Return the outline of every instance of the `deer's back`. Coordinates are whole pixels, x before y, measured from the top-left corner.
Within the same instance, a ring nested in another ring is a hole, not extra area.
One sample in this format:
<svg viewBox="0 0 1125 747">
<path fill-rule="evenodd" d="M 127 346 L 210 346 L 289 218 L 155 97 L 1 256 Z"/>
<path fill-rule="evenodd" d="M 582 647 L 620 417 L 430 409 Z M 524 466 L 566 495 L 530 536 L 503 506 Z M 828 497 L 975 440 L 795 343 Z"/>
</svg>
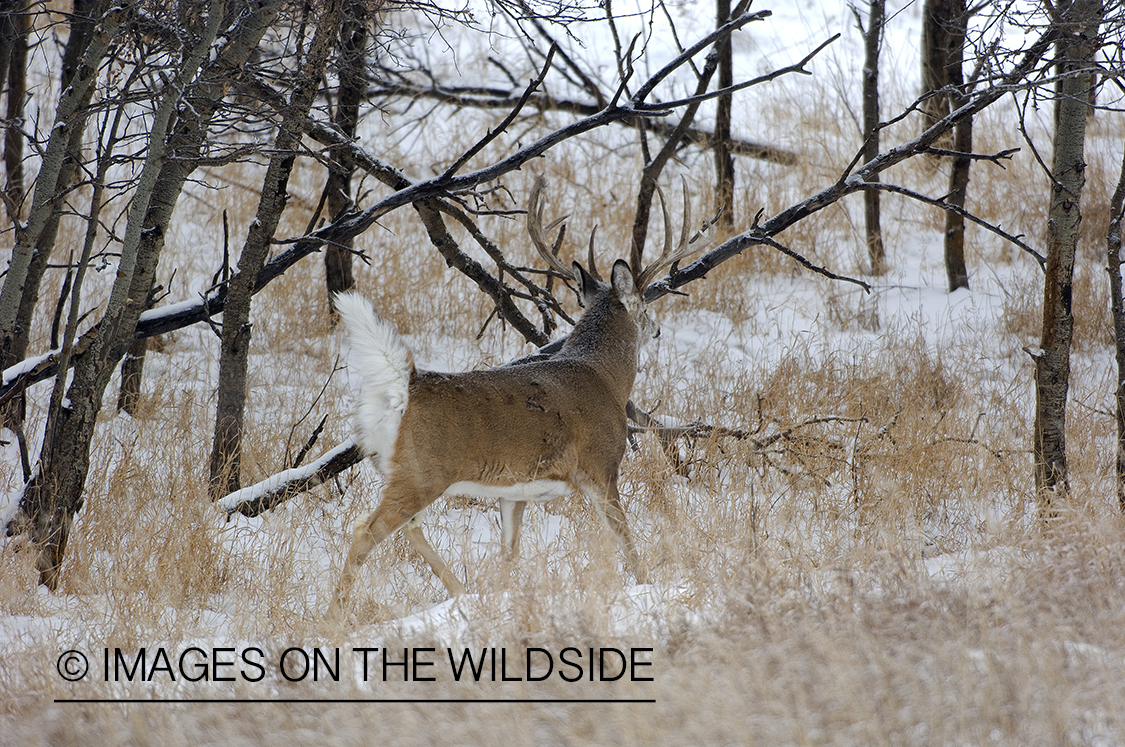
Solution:
<svg viewBox="0 0 1125 747">
<path fill-rule="evenodd" d="M 570 480 L 578 471 L 600 480 L 615 474 L 625 447 L 627 427 L 624 405 L 592 367 L 578 361 L 545 361 L 526 365 L 451 374 L 417 370 L 410 382 L 410 394 L 395 450 L 395 472 L 414 470 L 410 478 L 441 492 L 455 482 L 474 482 L 486 485 L 509 485 L 539 480 Z"/>
</svg>

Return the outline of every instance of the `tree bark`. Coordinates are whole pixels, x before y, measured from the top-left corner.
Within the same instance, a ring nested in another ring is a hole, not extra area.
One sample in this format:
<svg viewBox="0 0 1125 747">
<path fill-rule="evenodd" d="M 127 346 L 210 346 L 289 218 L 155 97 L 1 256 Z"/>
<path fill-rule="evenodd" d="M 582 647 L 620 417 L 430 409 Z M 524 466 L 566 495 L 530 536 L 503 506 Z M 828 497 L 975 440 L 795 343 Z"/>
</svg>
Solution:
<svg viewBox="0 0 1125 747">
<path fill-rule="evenodd" d="M 946 268 L 949 292 L 970 287 L 965 257 L 965 220 L 962 214 L 951 211 L 945 211 L 945 220 L 944 259 Z M 950 179 L 950 191 L 945 200 L 958 208 L 965 208 L 970 175 L 972 142 L 973 136 L 973 122 L 970 116 L 956 126 L 954 133 L 954 149 L 958 154 L 953 157 Z"/>
<path fill-rule="evenodd" d="M 926 0 L 923 9 L 923 20 L 921 60 L 923 95 L 930 94 L 921 104 L 923 128 L 927 128 L 965 103 L 967 94 L 964 90 L 963 57 L 969 11 L 964 0 Z M 943 137 L 942 147 L 951 147 L 956 154 L 952 158 L 949 193 L 945 201 L 959 208 L 965 208 L 971 166 L 972 134 L 972 118 L 968 117 L 960 121 L 954 129 L 951 144 L 948 135 Z M 949 291 L 970 287 L 965 260 L 965 219 L 956 212 L 947 211 L 945 216 L 944 255 Z"/>
<path fill-rule="evenodd" d="M 207 26 L 172 82 L 166 86 L 154 116 L 145 161 L 130 208 L 115 282 L 103 318 L 81 361 L 74 368 L 73 378 L 67 392 L 67 406 L 59 409 L 55 417 L 49 416 L 37 473 L 21 499 L 18 521 L 38 549 L 37 562 L 41 583 L 53 591 L 59 586 L 61 565 L 75 514 L 81 509 L 93 434 L 105 389 L 117 364 L 130 346 L 143 305 L 133 299 L 144 298 L 152 286 L 167 227 L 184 185 L 200 159 L 206 128 L 230 84 L 278 13 L 281 2 L 263 3 L 238 19 L 239 27 L 226 31 L 224 47 L 209 54 L 226 12 L 226 4 L 218 1 L 209 6 Z"/>
<path fill-rule="evenodd" d="M 120 376 L 120 386 L 118 394 L 117 409 L 132 416 L 136 415 L 140 399 L 141 385 L 149 341 L 145 338 L 136 340 L 131 344 L 122 361 Z"/>
<path fill-rule="evenodd" d="M 969 13 L 964 0 L 944 0 L 929 8 L 927 20 L 941 29 L 933 34 L 940 40 L 940 47 L 923 52 L 932 65 L 940 66 L 938 83 L 950 90 L 939 95 L 941 102 L 939 109 L 950 110 L 960 107 L 965 101 L 963 63 L 964 49 Z M 970 156 L 973 145 L 973 122 L 970 116 L 959 122 L 954 129 L 952 148 L 955 154 L 952 158 L 949 193 L 945 200 L 958 208 L 965 209 L 972 160 Z M 965 258 L 965 219 L 957 212 L 945 211 L 944 255 L 949 292 L 970 287 Z"/>
<path fill-rule="evenodd" d="M 23 159 L 23 137 L 22 130 L 24 102 L 26 94 L 26 60 L 31 23 L 26 0 L 11 3 L 0 15 L 0 85 L 6 92 L 8 125 L 5 130 L 3 159 L 5 164 L 6 180 L 2 197 L 6 212 L 12 225 L 19 225 L 22 220 L 24 196 Z M 7 423 L 21 433 L 26 411 L 26 399 L 22 396 L 0 409 L 0 427 Z M 0 369 L 22 358 L 26 351 L 26 343 L 13 342 L 6 355 L 0 353 Z"/>
<path fill-rule="evenodd" d="M 735 164 L 730 144 L 733 95 L 729 94 L 718 98 L 717 103 L 714 146 L 716 174 L 716 209 L 720 212 L 717 227 L 719 235 L 724 238 L 734 232 L 734 210 Z M 718 46 L 719 63 L 718 74 L 718 88 L 730 88 L 733 84 L 732 40 L 728 35 Z M 731 0 L 716 0 L 716 27 L 720 27 L 730 19 L 731 9 Z"/>
<path fill-rule="evenodd" d="M 341 30 L 338 51 L 339 85 L 334 123 L 348 139 L 355 139 L 359 118 L 359 106 L 365 95 L 367 80 L 365 73 L 368 32 L 366 7 L 363 2 L 349 2 L 345 11 L 345 19 Z M 355 239 L 350 238 L 340 244 L 325 248 L 326 287 L 330 308 L 334 309 L 334 295 L 355 286 L 352 248 Z M 353 203 L 351 182 L 355 169 L 350 162 L 333 159 L 329 164 L 329 172 L 325 188 L 327 209 L 330 216 L 335 217 Z"/>
<path fill-rule="evenodd" d="M 63 55 L 60 82 L 64 89 L 70 84 L 80 65 L 82 56 L 94 32 L 98 27 L 101 16 L 108 10 L 109 4 L 104 0 L 74 0 L 72 13 L 70 17 L 70 35 Z"/>
<path fill-rule="evenodd" d="M 1125 513 L 1125 301 L 1123 297 L 1121 266 L 1122 222 L 1125 211 L 1125 152 L 1123 152 L 1122 165 L 1118 183 L 1110 203 L 1111 217 L 1107 238 L 1107 270 L 1109 275 L 1111 310 L 1114 332 L 1117 373 L 1117 384 L 1115 388 L 1117 440 L 1115 464 L 1116 490 L 1119 507 Z"/>
<path fill-rule="evenodd" d="M 149 343 L 149 338 L 133 339 L 121 363 L 120 384 L 117 405 L 118 411 L 122 411 L 132 416 L 136 415 L 139 402 L 144 369 Z M 159 287 L 150 289 L 143 309 L 147 310 L 153 307 Z"/>
<path fill-rule="evenodd" d="M 272 155 L 263 182 L 259 204 L 238 261 L 238 273 L 229 281 L 229 292 L 223 318 L 220 365 L 213 446 L 210 461 L 210 493 L 212 500 L 239 489 L 241 482 L 241 448 L 244 425 L 249 351 L 251 338 L 250 311 L 255 279 L 265 263 L 277 227 L 287 199 L 286 190 L 302 135 L 302 125 L 318 93 L 332 43 L 339 29 L 342 12 L 338 1 L 326 4 L 319 16 L 314 36 L 297 78 L 298 82 L 283 116 Z"/>
<path fill-rule="evenodd" d="M 880 151 L 879 125 L 880 121 L 880 109 L 878 79 L 880 49 L 885 17 L 885 0 L 869 0 L 868 24 L 865 33 L 865 59 L 863 71 L 863 126 L 864 132 L 863 159 L 865 163 L 877 157 Z M 880 224 L 880 193 L 875 190 L 868 190 L 864 192 L 865 208 L 865 234 L 871 272 L 875 276 L 884 274 L 887 268 L 885 253 Z"/>
<path fill-rule="evenodd" d="M 6 82 L 6 118 L 9 125 L 5 130 L 4 153 L 6 180 L 4 191 L 4 201 L 9 217 L 13 224 L 20 222 L 22 215 L 20 208 L 24 198 L 23 157 L 24 138 L 22 131 L 25 98 L 27 93 L 26 82 L 28 39 L 31 28 L 30 15 L 27 0 L 9 4 L 11 9 L 4 12 L 0 20 L 3 49 L 0 53 L 0 61 L 5 67 L 4 74 L 0 75 L 0 82 Z"/>
<path fill-rule="evenodd" d="M 1047 258 L 1040 348 L 1034 355 L 1036 370 L 1036 411 L 1034 429 L 1034 471 L 1037 502 L 1041 519 L 1048 520 L 1058 515 L 1058 507 L 1068 492 L 1065 428 L 1070 365 L 1069 358 L 1073 328 L 1072 303 L 1073 266 L 1081 216 L 1080 199 L 1085 177 L 1084 144 L 1090 76 L 1081 72 L 1093 68 L 1098 28 L 1103 12 L 1101 0 L 1070 0 L 1056 4 L 1065 34 L 1058 46 L 1056 112 L 1051 196 L 1047 229 Z"/>
<path fill-rule="evenodd" d="M 64 79 L 70 83 L 63 86 L 56 112 L 56 119 L 36 178 L 34 194 L 26 223 L 17 224 L 16 241 L 0 293 L 0 368 L 6 368 L 22 359 L 26 354 L 32 318 L 40 287 L 56 237 L 66 194 L 80 162 L 79 151 L 90 110 L 89 104 L 94 92 L 97 71 L 119 28 L 126 18 L 126 10 L 119 7 L 101 17 L 100 11 L 108 2 L 101 0 L 95 10 L 101 19 L 96 32 L 74 33 L 68 41 L 64 56 L 80 60 L 80 64 L 68 76 L 64 67 Z M 22 419 L 18 405 L 0 410 L 0 417 Z M 88 20 L 76 14 L 72 20 L 81 27 Z M 9 165 L 9 181 L 13 174 Z"/>
<path fill-rule="evenodd" d="M 920 56 L 921 68 L 922 95 L 932 94 L 921 103 L 923 132 L 951 112 L 951 99 L 946 89 L 950 83 L 949 79 L 951 51 L 953 45 L 951 21 L 965 13 L 965 0 L 924 0 L 923 9 Z"/>
</svg>

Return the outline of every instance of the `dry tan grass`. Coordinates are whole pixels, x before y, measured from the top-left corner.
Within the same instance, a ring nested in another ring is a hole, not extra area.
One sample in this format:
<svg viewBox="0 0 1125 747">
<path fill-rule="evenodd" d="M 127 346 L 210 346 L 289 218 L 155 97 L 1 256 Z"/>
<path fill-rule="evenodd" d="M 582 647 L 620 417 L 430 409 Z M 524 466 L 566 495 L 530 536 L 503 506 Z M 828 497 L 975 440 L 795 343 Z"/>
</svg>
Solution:
<svg viewBox="0 0 1125 747">
<path fill-rule="evenodd" d="M 1125 694 L 1125 671 L 1120 656 L 1125 607 L 1118 570 L 1125 559 L 1121 544 L 1089 527 L 1074 526 L 1051 548 L 1036 542 L 1017 549 L 1019 559 L 987 583 L 958 587 L 920 578 L 893 553 L 878 553 L 859 564 L 842 563 L 810 573 L 748 553 L 723 581 L 714 619 L 703 625 L 674 621 L 655 653 L 656 681 L 578 687 L 583 697 L 656 699 L 656 704 L 590 706 L 553 704 L 313 704 L 96 706 L 44 705 L 33 719 L 10 720 L 6 735 L 22 744 L 78 745 L 100 740 L 141 745 L 328 741 L 355 744 L 374 737 L 400 744 L 428 744 L 435 734 L 456 734 L 457 742 L 499 744 L 650 743 L 875 744 L 926 743 L 1062 744 L 1115 743 L 1121 735 L 1115 708 Z M 557 621 L 529 599 L 527 615 L 500 629 L 470 631 L 518 645 L 529 623 L 536 645 L 626 644 L 583 629 L 581 620 Z M 553 680 L 542 684 L 460 684 L 441 676 L 423 686 L 427 698 L 574 698 L 575 686 Z M 319 698 L 418 698 L 418 684 L 385 683 L 374 692 L 346 685 L 318 687 Z M 22 662 L 8 670 L 44 695 L 72 696 Z M 18 712 L 33 705 L 31 699 L 6 700 Z M 279 696 L 303 696 L 302 688 L 281 686 Z M 442 645 L 422 636 L 410 645 Z"/>
</svg>

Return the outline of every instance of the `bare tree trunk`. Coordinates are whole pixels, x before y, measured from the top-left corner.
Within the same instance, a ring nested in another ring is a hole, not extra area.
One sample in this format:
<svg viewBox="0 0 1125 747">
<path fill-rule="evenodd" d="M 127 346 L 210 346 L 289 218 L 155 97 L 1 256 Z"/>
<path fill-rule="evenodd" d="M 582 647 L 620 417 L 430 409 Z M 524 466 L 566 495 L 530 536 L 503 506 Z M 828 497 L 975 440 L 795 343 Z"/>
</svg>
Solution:
<svg viewBox="0 0 1125 747">
<path fill-rule="evenodd" d="M 145 362 L 148 346 L 148 339 L 144 338 L 135 341 L 131 344 L 122 361 L 120 376 L 120 384 L 117 403 L 117 410 L 122 411 L 132 416 L 136 415 L 139 402 Z"/>
<path fill-rule="evenodd" d="M 6 212 L 13 226 L 19 225 L 22 220 L 24 196 L 23 162 L 23 135 L 21 130 L 26 89 L 26 61 L 30 28 L 30 19 L 26 1 L 12 2 L 0 15 L 0 84 L 5 89 L 7 101 L 7 114 L 4 143 L 4 158 L 6 177 L 2 198 Z M 0 425 L 9 424 L 16 433 L 21 433 L 26 411 L 26 397 L 20 396 L 0 409 Z M 0 349 L 0 370 L 22 357 L 26 344 L 13 341 L 5 356 Z"/>
<path fill-rule="evenodd" d="M 863 128 L 864 132 L 863 161 L 869 162 L 878 156 L 880 151 L 879 140 L 880 105 L 878 81 L 879 55 L 885 19 L 884 0 L 869 0 L 869 8 L 867 28 L 864 32 L 865 46 L 865 59 L 863 71 Z M 872 275 L 882 275 L 887 271 L 886 260 L 880 225 L 880 192 L 872 189 L 864 192 L 865 206 L 865 235 Z"/>
<path fill-rule="evenodd" d="M 921 69 L 922 95 L 932 94 L 921 103 L 923 132 L 951 112 L 949 93 L 945 91 L 950 82 L 948 77 L 951 43 L 951 19 L 964 14 L 964 0 L 925 0 L 923 7 L 921 42 Z"/>
<path fill-rule="evenodd" d="M 1065 440 L 1066 406 L 1069 381 L 1069 357 L 1073 327 L 1072 304 L 1072 283 L 1075 252 L 1081 218 L 1080 199 L 1084 181 L 1084 144 L 1090 76 L 1080 72 L 1093 68 L 1097 33 L 1103 11 L 1101 0 L 1071 0 L 1055 4 L 1067 34 L 1059 44 L 1057 70 L 1060 77 L 1057 86 L 1052 190 L 1047 229 L 1047 259 L 1040 349 L 1035 353 L 1036 377 L 1036 411 L 1034 433 L 1035 486 L 1040 517 L 1046 520 L 1054 517 L 1068 490 L 1068 477 Z"/>
<path fill-rule="evenodd" d="M 732 94 L 720 97 L 717 101 L 714 147 L 716 170 L 716 208 L 721 212 L 717 225 L 718 233 L 722 238 L 734 232 L 734 208 L 735 164 L 730 144 L 731 138 Z M 718 46 L 719 61 L 718 76 L 718 88 L 730 88 L 733 84 L 732 40 L 728 35 Z M 731 7 L 731 0 L 716 0 L 716 27 L 722 26 L 730 19 Z"/>
<path fill-rule="evenodd" d="M 145 337 L 132 341 L 122 361 L 120 377 L 121 382 L 118 395 L 117 410 L 125 412 L 131 416 L 135 416 L 139 404 L 141 387 L 145 362 L 149 345 L 149 338 Z M 144 306 L 145 310 L 151 309 L 156 301 L 156 296 L 161 288 L 158 286 L 149 290 Z"/>
<path fill-rule="evenodd" d="M 63 88 L 69 85 L 79 68 L 82 56 L 94 32 L 99 26 L 99 19 L 108 10 L 109 4 L 104 0 L 74 0 L 72 14 L 70 18 L 70 37 L 64 51 L 60 79 Z"/>
<path fill-rule="evenodd" d="M 922 104 L 924 130 L 965 102 L 963 64 L 964 48 L 969 11 L 964 0 L 926 0 L 923 10 L 922 48 L 921 52 L 923 95 L 932 94 Z M 945 200 L 959 209 L 965 207 L 970 174 L 973 135 L 971 117 L 960 121 L 954 130 L 951 143 L 948 135 L 943 136 L 942 147 L 951 147 L 954 152 L 950 177 L 950 191 Z M 965 223 L 962 215 L 953 211 L 945 211 L 944 255 L 949 291 L 970 287 L 965 260 Z"/>
<path fill-rule="evenodd" d="M 259 205 L 238 262 L 238 273 L 231 279 L 223 320 L 215 431 L 210 462 L 210 491 L 212 500 L 239 489 L 242 435 L 244 427 L 249 348 L 251 337 L 250 310 L 255 281 L 267 258 L 270 245 L 286 203 L 286 190 L 302 135 L 302 126 L 319 90 L 329 54 L 340 26 L 342 2 L 338 0 L 322 8 L 314 36 L 297 79 L 298 83 L 284 112 L 276 142 L 263 183 Z"/>
<path fill-rule="evenodd" d="M 943 11 L 949 15 L 940 19 L 946 29 L 943 37 L 947 41 L 944 78 L 946 85 L 961 92 L 947 94 L 950 108 L 960 106 L 964 100 L 964 85 L 963 58 L 969 12 L 964 0 L 947 0 Z M 969 155 L 973 146 L 973 117 L 967 117 L 957 124 L 954 131 L 953 150 L 957 153 L 953 157 L 950 179 L 950 191 L 945 201 L 959 208 L 965 208 L 972 160 Z M 949 292 L 970 287 L 965 258 L 965 220 L 961 213 L 946 210 L 946 228 L 944 244 L 944 254 Z"/>
<path fill-rule="evenodd" d="M 945 86 L 955 90 L 943 95 L 950 110 L 963 104 L 966 92 L 964 88 L 963 58 L 969 12 L 964 0 L 944 0 L 940 12 L 945 15 L 933 20 L 941 25 L 943 30 L 940 36 L 944 43 L 944 49 L 930 52 L 931 57 L 943 55 L 944 70 L 942 79 Z M 963 209 L 966 203 L 972 160 L 969 155 L 973 146 L 973 120 L 968 116 L 955 126 L 953 138 L 953 155 L 950 179 L 950 189 L 946 202 Z M 965 258 L 965 220 L 961 213 L 946 211 L 946 226 L 944 242 L 944 254 L 949 292 L 970 287 Z"/>
<path fill-rule="evenodd" d="M 27 0 L 10 3 L 11 10 L 5 11 L 0 19 L 3 50 L 0 50 L 0 63 L 5 66 L 4 74 L 0 76 L 0 81 L 5 82 L 7 103 L 6 118 L 8 125 L 5 132 L 4 157 L 6 176 L 3 199 L 9 217 L 13 224 L 21 220 L 22 213 L 21 208 L 24 198 L 23 157 L 24 136 L 22 130 L 24 111 L 24 101 L 27 93 L 26 82 L 28 39 L 31 28 L 31 19 Z"/>
<path fill-rule="evenodd" d="M 31 321 L 50 254 L 54 246 L 66 192 L 76 172 L 80 159 L 78 153 L 90 111 L 89 104 L 94 92 L 96 72 L 125 16 L 126 10 L 117 8 L 101 18 L 96 33 L 72 33 L 64 55 L 81 61 L 68 77 L 64 68 L 64 86 L 56 112 L 56 117 L 35 183 L 35 192 L 26 222 L 17 225 L 15 245 L 0 294 L 0 368 L 6 368 L 24 357 L 27 349 Z M 5 408 L 2 417 L 19 417 L 17 408 Z M 80 25 L 88 20 L 75 15 L 72 20 Z M 97 12 L 109 3 L 105 0 L 99 0 Z"/>
<path fill-rule="evenodd" d="M 226 3 L 217 1 L 208 7 L 207 26 L 162 95 L 153 120 L 145 161 L 129 213 L 116 278 L 103 318 L 81 361 L 76 365 L 67 394 L 68 405 L 49 414 L 37 475 L 25 490 L 16 522 L 25 529 L 38 549 L 37 564 L 42 584 L 53 590 L 58 587 L 60 569 L 74 516 L 82 508 L 84 485 L 89 466 L 90 447 L 105 388 L 132 341 L 142 305 L 131 299 L 144 298 L 152 286 L 168 223 L 186 181 L 198 163 L 207 127 L 231 82 L 279 11 L 280 0 L 255 6 L 254 12 L 239 16 L 239 28 L 226 31 L 224 49 L 208 55 L 226 12 Z M 176 158 L 165 157 L 174 151 Z"/>
<path fill-rule="evenodd" d="M 359 106 L 365 95 L 367 86 L 366 65 L 366 54 L 368 34 L 366 6 L 361 2 L 349 2 L 345 11 L 346 15 L 341 31 L 338 52 L 339 87 L 334 123 L 348 139 L 355 138 L 359 117 Z M 350 250 L 354 242 L 350 238 L 340 246 L 333 245 L 325 249 L 326 286 L 330 307 L 334 308 L 334 297 L 336 293 L 351 289 L 355 283 L 352 265 L 353 256 Z M 334 217 L 351 205 L 353 200 L 351 183 L 355 168 L 350 163 L 334 160 L 329 163 L 329 173 L 325 188 L 327 197 L 326 204 L 329 214 Z"/>
<path fill-rule="evenodd" d="M 1115 463 L 1116 491 L 1120 509 L 1125 513 L 1125 301 L 1122 294 L 1121 255 L 1123 213 L 1125 213 L 1125 152 L 1123 152 L 1122 165 L 1119 180 L 1110 204 L 1111 216 L 1107 239 L 1107 269 L 1109 276 L 1111 300 L 1111 311 L 1114 329 L 1117 371 L 1117 385 L 1115 389 L 1117 436 L 1117 443 Z"/>
<path fill-rule="evenodd" d="M 965 221 L 963 214 L 947 210 L 945 214 L 945 226 L 944 255 L 949 291 L 970 288 L 965 258 Z M 967 117 L 955 127 L 954 149 L 958 154 L 953 157 L 950 181 L 950 191 L 946 199 L 947 203 L 964 209 L 966 201 L 970 175 L 972 142 L 973 136 L 973 121 L 971 117 Z"/>
<path fill-rule="evenodd" d="M 16 16 L 25 10 L 23 4 L 10 1 L 0 7 L 0 92 L 6 86 L 11 56 L 13 52 L 13 46 L 18 33 L 15 26 Z"/>
</svg>

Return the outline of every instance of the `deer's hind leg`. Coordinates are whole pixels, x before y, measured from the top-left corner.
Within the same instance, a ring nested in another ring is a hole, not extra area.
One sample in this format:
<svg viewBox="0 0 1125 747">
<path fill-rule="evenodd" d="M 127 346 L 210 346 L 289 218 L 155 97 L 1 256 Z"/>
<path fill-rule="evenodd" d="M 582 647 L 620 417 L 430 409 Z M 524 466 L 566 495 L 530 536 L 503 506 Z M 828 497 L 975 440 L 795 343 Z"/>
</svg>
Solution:
<svg viewBox="0 0 1125 747">
<path fill-rule="evenodd" d="M 422 531 L 422 523 L 427 511 L 423 510 L 416 515 L 404 525 L 402 530 L 405 537 L 415 550 L 420 553 L 435 574 L 452 596 L 467 593 L 463 585 L 425 537 Z"/>
<path fill-rule="evenodd" d="M 416 515 L 422 511 L 440 495 L 417 490 L 399 483 L 392 476 L 387 485 L 379 507 L 355 524 L 352 542 L 328 612 L 329 618 L 339 618 L 345 610 L 360 567 L 379 543 L 394 532 L 403 527 Z M 417 547 L 415 539 L 408 535 L 408 540 Z M 445 583 L 441 573 L 435 567 L 435 571 Z M 436 558 L 436 553 L 429 547 L 430 553 Z M 423 537 L 422 542 L 429 548 Z"/>
</svg>

